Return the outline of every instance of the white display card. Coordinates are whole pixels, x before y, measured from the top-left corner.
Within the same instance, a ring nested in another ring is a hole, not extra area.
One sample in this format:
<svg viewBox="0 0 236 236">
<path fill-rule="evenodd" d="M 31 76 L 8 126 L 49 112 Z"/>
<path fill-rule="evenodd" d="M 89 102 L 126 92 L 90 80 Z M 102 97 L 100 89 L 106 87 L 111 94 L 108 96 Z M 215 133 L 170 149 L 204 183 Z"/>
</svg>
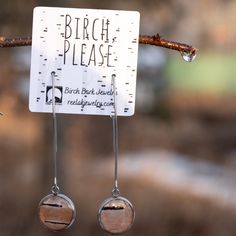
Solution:
<svg viewBox="0 0 236 236">
<path fill-rule="evenodd" d="M 129 116 L 134 114 L 135 106 L 136 79 L 139 31 L 139 13 L 134 11 L 103 10 L 43 7 L 34 8 L 33 25 L 31 64 L 30 86 L 29 107 L 32 112 L 52 112 L 52 78 L 51 73 L 55 71 L 55 86 L 54 90 L 57 113 L 87 114 L 100 115 L 112 115 L 114 112 L 114 97 L 112 83 L 112 77 L 115 77 L 116 93 L 116 103 L 117 115 L 122 116 Z"/>
</svg>

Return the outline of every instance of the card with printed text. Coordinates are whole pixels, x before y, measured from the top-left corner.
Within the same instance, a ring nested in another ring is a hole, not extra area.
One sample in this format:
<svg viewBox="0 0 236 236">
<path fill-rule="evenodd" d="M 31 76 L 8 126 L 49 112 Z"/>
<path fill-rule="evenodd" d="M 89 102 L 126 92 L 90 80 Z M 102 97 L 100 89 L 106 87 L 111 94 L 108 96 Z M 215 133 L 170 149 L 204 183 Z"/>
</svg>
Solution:
<svg viewBox="0 0 236 236">
<path fill-rule="evenodd" d="M 31 63 L 29 107 L 32 112 L 52 112 L 52 102 L 54 94 L 56 113 L 86 114 L 97 115 L 112 115 L 114 112 L 114 90 L 112 84 L 112 77 L 115 81 L 116 91 L 116 103 L 117 115 L 122 116 L 130 116 L 134 114 L 135 108 L 136 79 L 139 33 L 139 22 L 140 16 L 138 12 L 134 11 L 103 10 L 89 9 L 61 8 L 47 7 L 38 7 L 34 8 L 33 25 Z M 52 82 L 52 71 L 54 74 L 54 93 L 52 92 L 53 87 Z"/>
</svg>

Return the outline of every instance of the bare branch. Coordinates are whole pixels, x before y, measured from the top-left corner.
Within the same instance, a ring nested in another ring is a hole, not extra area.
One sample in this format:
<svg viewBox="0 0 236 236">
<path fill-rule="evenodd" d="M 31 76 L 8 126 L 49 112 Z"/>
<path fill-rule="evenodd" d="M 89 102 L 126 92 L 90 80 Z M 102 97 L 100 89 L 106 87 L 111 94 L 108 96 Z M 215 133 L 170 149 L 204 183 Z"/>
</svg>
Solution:
<svg viewBox="0 0 236 236">
<path fill-rule="evenodd" d="M 170 49 L 191 54 L 195 54 L 197 50 L 197 49 L 189 45 L 177 42 L 167 40 L 163 38 L 158 34 L 157 34 L 153 36 L 139 36 L 139 43 L 144 44 L 146 44 L 153 45 Z"/>
<path fill-rule="evenodd" d="M 153 45 L 170 49 L 175 50 L 180 52 L 184 52 L 192 54 L 196 52 L 198 50 L 197 49 L 193 47 L 186 44 L 181 43 L 167 40 L 163 38 L 161 38 L 159 34 L 154 35 L 156 36 L 146 36 L 140 35 L 139 38 L 139 42 L 140 44 L 144 44 Z M 26 46 L 30 46 L 32 42 L 32 38 L 30 37 L 7 38 L 0 36 L 0 48 L 9 47 Z"/>
<path fill-rule="evenodd" d="M 0 48 L 6 47 L 10 47 L 25 46 L 30 46 L 32 42 L 32 38 L 31 37 L 27 37 L 23 38 L 22 37 L 16 38 L 9 38 L 1 37 L 0 35 Z"/>
</svg>

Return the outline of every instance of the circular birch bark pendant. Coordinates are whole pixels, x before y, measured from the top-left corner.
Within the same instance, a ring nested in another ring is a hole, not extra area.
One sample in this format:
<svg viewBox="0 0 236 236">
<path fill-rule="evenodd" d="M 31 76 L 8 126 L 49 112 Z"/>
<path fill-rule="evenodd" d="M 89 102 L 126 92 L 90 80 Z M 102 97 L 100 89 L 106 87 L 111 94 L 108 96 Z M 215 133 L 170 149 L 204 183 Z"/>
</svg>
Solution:
<svg viewBox="0 0 236 236">
<path fill-rule="evenodd" d="M 66 229 L 70 227 L 74 221 L 75 220 L 75 216 L 76 214 L 74 205 L 72 201 L 66 196 L 62 194 L 56 194 L 58 195 L 50 194 L 49 194 L 40 201 L 39 206 L 39 217 L 42 223 L 49 229 L 54 231 L 58 231 Z"/>
<path fill-rule="evenodd" d="M 99 222 L 102 229 L 112 234 L 120 234 L 125 232 L 130 229 L 134 221 L 135 215 L 135 213 L 132 205 L 126 198 L 120 197 L 110 197 L 103 202 L 99 208 L 98 217 Z"/>
</svg>

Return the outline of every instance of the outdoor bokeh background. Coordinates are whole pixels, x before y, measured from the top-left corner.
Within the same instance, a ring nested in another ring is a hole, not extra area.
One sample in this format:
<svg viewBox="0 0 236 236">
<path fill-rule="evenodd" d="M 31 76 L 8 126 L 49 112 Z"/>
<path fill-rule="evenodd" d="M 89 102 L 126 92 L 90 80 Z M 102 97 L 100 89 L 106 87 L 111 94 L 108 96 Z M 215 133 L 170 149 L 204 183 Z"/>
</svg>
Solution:
<svg viewBox="0 0 236 236">
<path fill-rule="evenodd" d="M 136 211 L 136 218 L 132 229 L 124 235 L 135 236 L 148 235 L 171 236 L 230 236 L 236 234 L 236 27 L 236 2 L 232 0 L 201 0 L 197 1 L 179 0 L 131 0 L 127 1 L 89 0 L 17 0 L 13 1 L 1 1 L 0 14 L 0 36 L 10 37 L 31 36 L 32 13 L 34 6 L 53 6 L 131 10 L 139 11 L 141 15 L 140 34 L 154 35 L 158 33 L 165 38 L 193 45 L 199 49 L 197 57 L 193 63 L 186 63 L 178 52 L 151 46 L 140 45 L 139 52 L 137 83 L 136 113 L 133 117 L 119 118 L 119 177 L 121 194 L 132 202 Z M 28 95 L 31 47 L 0 48 L 0 109 L 5 115 L 0 118 L 0 236 L 20 235 L 40 235 L 49 236 L 55 234 L 42 227 L 38 218 L 38 204 L 41 198 L 50 192 L 53 174 L 52 157 L 52 118 L 50 114 L 30 113 L 28 109 Z M 107 235 L 99 227 L 96 214 L 101 202 L 111 194 L 113 183 L 112 125 L 110 117 L 66 115 L 58 115 L 59 135 L 59 183 L 62 191 L 74 201 L 77 211 L 77 218 L 72 227 L 60 235 L 77 235 L 90 236 Z"/>
</svg>

